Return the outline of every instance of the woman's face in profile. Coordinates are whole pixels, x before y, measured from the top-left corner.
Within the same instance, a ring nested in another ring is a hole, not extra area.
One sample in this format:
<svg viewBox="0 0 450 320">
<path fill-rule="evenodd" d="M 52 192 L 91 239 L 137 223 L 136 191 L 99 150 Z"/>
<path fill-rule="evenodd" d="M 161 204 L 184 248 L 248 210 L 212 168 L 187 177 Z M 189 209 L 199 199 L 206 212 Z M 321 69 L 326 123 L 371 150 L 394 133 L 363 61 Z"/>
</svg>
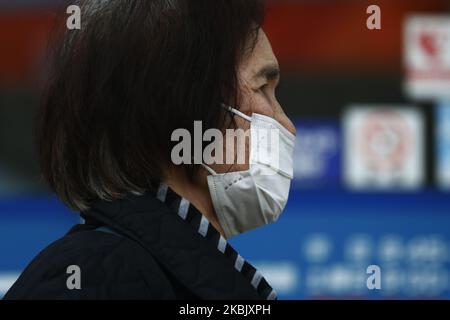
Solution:
<svg viewBox="0 0 450 320">
<path fill-rule="evenodd" d="M 252 52 L 245 56 L 238 69 L 238 77 L 240 82 L 239 95 L 239 110 L 245 114 L 250 116 L 254 113 L 261 114 L 273 118 L 277 121 L 291 133 L 296 134 L 296 129 L 291 121 L 284 112 L 276 97 L 276 89 L 280 80 L 280 68 L 271 46 L 270 42 L 264 31 L 260 28 L 255 46 Z M 246 160 L 245 164 L 217 164 L 211 166 L 215 171 L 221 173 L 233 171 L 241 171 L 248 170 L 249 166 L 249 143 L 246 139 Z M 234 119 L 237 127 L 246 130 L 250 128 L 250 122 L 235 116 Z M 237 157 L 238 147 L 235 142 L 233 154 Z M 226 155 L 228 150 L 226 148 L 227 142 L 224 145 Z"/>
</svg>

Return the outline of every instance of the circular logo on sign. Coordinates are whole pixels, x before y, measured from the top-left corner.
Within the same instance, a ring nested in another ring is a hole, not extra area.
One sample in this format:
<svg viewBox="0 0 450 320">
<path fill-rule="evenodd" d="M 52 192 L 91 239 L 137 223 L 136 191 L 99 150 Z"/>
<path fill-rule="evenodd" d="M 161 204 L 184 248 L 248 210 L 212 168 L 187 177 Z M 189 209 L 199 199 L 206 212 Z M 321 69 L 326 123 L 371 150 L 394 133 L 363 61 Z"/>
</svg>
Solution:
<svg viewBox="0 0 450 320">
<path fill-rule="evenodd" d="M 410 152 L 412 143 L 411 139 L 412 135 L 409 126 L 401 114 L 391 110 L 383 110 L 371 112 L 362 123 L 362 133 L 359 139 L 360 149 L 362 152 L 362 157 L 367 167 L 372 170 L 384 172 L 389 172 L 394 171 L 402 167 L 406 160 Z"/>
</svg>

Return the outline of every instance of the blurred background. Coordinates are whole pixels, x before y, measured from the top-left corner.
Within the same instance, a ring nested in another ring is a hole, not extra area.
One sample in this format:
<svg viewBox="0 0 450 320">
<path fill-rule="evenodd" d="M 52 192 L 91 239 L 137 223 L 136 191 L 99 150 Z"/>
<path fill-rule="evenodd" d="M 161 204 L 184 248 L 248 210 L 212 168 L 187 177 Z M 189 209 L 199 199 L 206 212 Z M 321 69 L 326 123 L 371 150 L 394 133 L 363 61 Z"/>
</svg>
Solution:
<svg viewBox="0 0 450 320">
<path fill-rule="evenodd" d="M 295 179 L 287 208 L 277 223 L 234 239 L 232 243 L 241 254 L 257 266 L 276 289 L 281 299 L 389 299 L 450 298 L 450 2 L 446 0 L 339 0 L 273 0 L 269 2 L 265 28 L 282 68 L 282 79 L 278 94 L 279 100 L 297 126 L 298 138 L 295 155 Z M 52 27 L 53 13 L 62 3 L 56 0 L 0 0 L 0 298 L 35 255 L 47 245 L 64 234 L 80 218 L 57 201 L 41 181 L 34 145 L 34 120 L 39 102 L 39 89 L 47 73 L 45 60 L 46 40 Z M 366 285 L 368 265 L 378 265 L 381 270 L 381 290 L 369 290 Z M 366 11 L 370 5 L 378 5 L 381 10 L 381 30 L 369 30 L 365 24 L 370 15 Z"/>
</svg>

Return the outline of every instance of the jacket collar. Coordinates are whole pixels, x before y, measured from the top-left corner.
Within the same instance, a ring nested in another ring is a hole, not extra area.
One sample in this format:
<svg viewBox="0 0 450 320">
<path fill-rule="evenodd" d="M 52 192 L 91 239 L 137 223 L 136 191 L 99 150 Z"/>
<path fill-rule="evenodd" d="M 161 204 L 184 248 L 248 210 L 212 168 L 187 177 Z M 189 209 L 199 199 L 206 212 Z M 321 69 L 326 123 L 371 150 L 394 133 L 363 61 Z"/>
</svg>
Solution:
<svg viewBox="0 0 450 320">
<path fill-rule="evenodd" d="M 95 202 L 89 210 L 82 213 L 84 217 L 91 218 L 111 228 L 122 235 L 135 241 L 155 257 L 168 271 L 197 296 L 204 299 L 276 299 L 276 293 L 256 269 L 239 255 L 197 209 L 166 186 L 162 184 L 156 194 L 146 194 L 142 196 L 129 196 L 121 200 L 111 202 L 101 201 Z"/>
</svg>

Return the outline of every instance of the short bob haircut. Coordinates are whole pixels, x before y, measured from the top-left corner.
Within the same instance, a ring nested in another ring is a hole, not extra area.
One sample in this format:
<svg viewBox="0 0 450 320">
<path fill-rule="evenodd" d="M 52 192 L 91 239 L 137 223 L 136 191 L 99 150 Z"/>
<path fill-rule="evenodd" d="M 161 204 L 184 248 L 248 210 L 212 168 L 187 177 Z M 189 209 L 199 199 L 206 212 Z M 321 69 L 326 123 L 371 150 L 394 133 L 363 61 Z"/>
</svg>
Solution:
<svg viewBox="0 0 450 320">
<path fill-rule="evenodd" d="M 221 103 L 237 104 L 238 90 L 237 69 L 246 52 L 253 50 L 259 29 L 264 18 L 265 2 L 260 0 L 83 0 L 79 2 L 81 9 L 81 30 L 68 30 L 64 27 L 52 57 L 52 70 L 40 113 L 38 131 L 38 145 L 43 176 L 52 189 L 66 205 L 79 212 L 88 209 L 93 201 L 119 199 L 131 194 L 141 194 L 154 190 L 164 178 L 173 145 L 171 134 L 176 128 L 184 128 L 193 133 L 194 120 L 202 120 L 204 130 L 211 128 L 222 128 L 226 125 Z M 186 173 L 191 179 L 199 167 L 185 166 Z"/>
</svg>

